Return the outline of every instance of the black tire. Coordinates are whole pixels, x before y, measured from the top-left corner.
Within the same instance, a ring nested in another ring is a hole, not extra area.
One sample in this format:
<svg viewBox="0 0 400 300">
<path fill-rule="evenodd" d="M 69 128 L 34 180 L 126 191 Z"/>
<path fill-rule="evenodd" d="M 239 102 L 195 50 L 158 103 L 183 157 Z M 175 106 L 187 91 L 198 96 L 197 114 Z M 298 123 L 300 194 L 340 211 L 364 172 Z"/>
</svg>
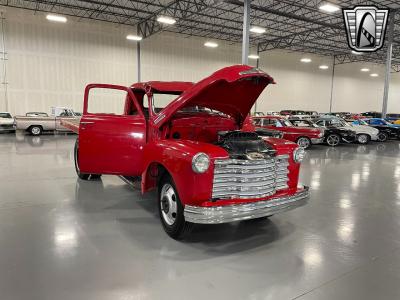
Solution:
<svg viewBox="0 0 400 300">
<path fill-rule="evenodd" d="M 360 144 L 367 144 L 369 143 L 371 138 L 370 137 L 368 134 L 358 134 L 356 137 L 357 142 Z"/>
<path fill-rule="evenodd" d="M 334 147 L 338 145 L 339 145 L 340 141 L 341 141 L 341 137 L 337 134 L 329 134 L 326 139 L 326 142 L 329 146 Z"/>
<path fill-rule="evenodd" d="M 163 227 L 166 233 L 172 238 L 178 240 L 183 239 L 186 235 L 190 233 L 192 229 L 194 224 L 185 221 L 184 214 L 184 208 L 181 202 L 174 183 L 171 177 L 166 173 L 160 181 L 158 188 L 158 207 L 160 219 Z"/>
<path fill-rule="evenodd" d="M 81 173 L 79 167 L 78 156 L 79 158 L 79 146 L 78 139 L 76 139 L 74 150 L 74 159 L 75 169 L 77 174 L 80 179 L 85 180 L 89 180 L 90 174 Z"/>
<path fill-rule="evenodd" d="M 299 146 L 304 148 L 305 149 L 309 149 L 312 145 L 311 139 L 307 137 L 303 136 L 299 137 L 296 141 L 296 142 Z"/>
<path fill-rule="evenodd" d="M 379 132 L 378 137 L 378 141 L 381 142 L 386 142 L 388 140 L 389 136 L 386 132 Z"/>
<path fill-rule="evenodd" d="M 40 136 L 42 134 L 43 130 L 44 129 L 40 126 L 38 125 L 34 125 L 29 128 L 29 130 L 30 134 L 34 136 Z"/>
</svg>

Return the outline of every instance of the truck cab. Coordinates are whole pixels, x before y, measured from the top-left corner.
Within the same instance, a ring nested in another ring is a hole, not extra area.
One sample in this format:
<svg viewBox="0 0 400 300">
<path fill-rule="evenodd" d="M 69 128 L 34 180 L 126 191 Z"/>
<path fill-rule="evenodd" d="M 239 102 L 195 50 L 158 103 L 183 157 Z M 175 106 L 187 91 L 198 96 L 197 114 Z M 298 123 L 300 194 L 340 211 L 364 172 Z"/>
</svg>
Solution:
<svg viewBox="0 0 400 300">
<path fill-rule="evenodd" d="M 260 70 L 242 64 L 221 69 L 198 83 L 184 82 L 163 82 L 155 81 L 134 84 L 129 87 L 104 84 L 93 84 L 86 86 L 83 113 L 78 129 L 79 134 L 75 149 L 75 166 L 80 179 L 96 178 L 103 174 L 119 175 L 128 178 L 140 178 L 142 193 L 157 188 L 160 218 L 165 231 L 173 238 L 182 237 L 194 223 L 213 224 L 264 217 L 304 205 L 308 197 L 308 188 L 298 184 L 300 162 L 305 152 L 294 143 L 273 137 L 262 137 L 253 131 L 243 130 L 243 126 L 252 106 L 266 86 L 274 82 L 271 76 Z M 92 104 L 96 90 L 103 101 L 109 101 L 109 108 L 96 111 Z M 121 105 L 113 105 L 114 98 Z M 119 97 L 110 96 L 115 92 Z M 106 111 L 112 108 L 116 111 Z"/>
</svg>

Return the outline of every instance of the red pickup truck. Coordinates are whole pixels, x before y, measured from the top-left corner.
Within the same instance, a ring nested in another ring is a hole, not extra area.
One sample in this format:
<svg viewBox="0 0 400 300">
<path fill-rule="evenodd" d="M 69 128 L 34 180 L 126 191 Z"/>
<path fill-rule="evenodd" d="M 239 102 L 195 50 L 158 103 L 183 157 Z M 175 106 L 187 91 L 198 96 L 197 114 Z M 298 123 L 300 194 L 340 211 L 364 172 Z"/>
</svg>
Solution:
<svg viewBox="0 0 400 300">
<path fill-rule="evenodd" d="M 180 82 L 157 82 L 137 83 L 129 87 L 100 84 L 88 84 L 85 93 L 83 115 L 79 124 L 64 122 L 65 126 L 79 133 L 75 148 L 75 165 L 78 177 L 85 180 L 107 174 L 141 178 L 142 193 L 158 188 L 158 206 L 161 222 L 167 234 L 176 239 L 181 238 L 192 227 L 193 223 L 214 224 L 265 217 L 304 205 L 309 197 L 307 186 L 298 186 L 299 168 L 305 151 L 294 143 L 273 137 L 262 137 L 254 132 L 242 131 L 242 126 L 254 103 L 266 86 L 274 82 L 272 78 L 261 70 L 244 65 L 235 65 L 218 71 L 198 83 Z M 120 115 L 90 112 L 90 95 L 94 89 L 107 89 L 125 91 L 126 95 L 124 110 Z"/>
</svg>

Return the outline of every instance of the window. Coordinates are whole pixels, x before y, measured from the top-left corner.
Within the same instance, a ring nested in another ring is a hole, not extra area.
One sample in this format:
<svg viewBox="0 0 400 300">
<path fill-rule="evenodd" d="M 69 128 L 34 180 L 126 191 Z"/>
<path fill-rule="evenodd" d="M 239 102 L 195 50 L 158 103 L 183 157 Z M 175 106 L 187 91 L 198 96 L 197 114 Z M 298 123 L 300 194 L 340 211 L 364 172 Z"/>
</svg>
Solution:
<svg viewBox="0 0 400 300">
<path fill-rule="evenodd" d="M 0 118 L 12 118 L 12 116 L 8 113 L 0 113 Z"/>
<path fill-rule="evenodd" d="M 257 126 L 263 126 L 263 124 L 262 119 L 253 119 L 253 124 Z"/>
<path fill-rule="evenodd" d="M 169 94 L 163 93 L 158 93 L 154 92 L 152 96 L 153 106 L 152 108 L 154 113 L 158 113 L 169 104 L 174 100 L 181 94 L 180 92 L 174 93 L 167 93 Z M 143 105 L 147 105 L 147 102 L 146 104 Z"/>
<path fill-rule="evenodd" d="M 88 101 L 88 112 L 96 114 L 103 114 L 124 115 L 125 102 L 127 98 L 128 100 L 128 95 L 127 91 L 123 90 L 104 88 L 93 88 L 89 90 Z"/>
<path fill-rule="evenodd" d="M 301 120 L 299 121 L 298 121 L 294 123 L 296 126 L 303 127 L 311 127 L 310 123 L 309 123 L 305 121 Z M 292 122 L 293 124 L 293 121 Z"/>
</svg>

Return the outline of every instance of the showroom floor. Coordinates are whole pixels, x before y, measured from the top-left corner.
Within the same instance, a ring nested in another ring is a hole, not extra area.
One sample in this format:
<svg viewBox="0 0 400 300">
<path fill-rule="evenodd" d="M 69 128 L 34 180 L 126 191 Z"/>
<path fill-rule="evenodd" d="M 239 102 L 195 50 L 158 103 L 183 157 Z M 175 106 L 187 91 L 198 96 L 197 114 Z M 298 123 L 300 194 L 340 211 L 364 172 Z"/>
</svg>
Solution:
<svg viewBox="0 0 400 300">
<path fill-rule="evenodd" d="M 31 136 L 0 135 L 0 292 L 2 300 L 20 299 L 41 300 L 84 299 L 109 300 L 155 299 L 400 299 L 400 178 L 399 143 L 395 141 L 379 144 L 373 143 L 367 146 L 347 145 L 338 148 L 316 147 L 309 151 L 302 168 L 301 181 L 311 187 L 311 202 L 305 207 L 273 217 L 269 220 L 216 226 L 198 226 L 188 241 L 178 242 L 171 239 L 163 232 L 156 213 L 154 193 L 142 197 L 138 191 L 122 182 L 118 177 L 104 176 L 101 181 L 84 182 L 77 180 L 73 166 L 73 147 L 75 136 Z"/>
</svg>

